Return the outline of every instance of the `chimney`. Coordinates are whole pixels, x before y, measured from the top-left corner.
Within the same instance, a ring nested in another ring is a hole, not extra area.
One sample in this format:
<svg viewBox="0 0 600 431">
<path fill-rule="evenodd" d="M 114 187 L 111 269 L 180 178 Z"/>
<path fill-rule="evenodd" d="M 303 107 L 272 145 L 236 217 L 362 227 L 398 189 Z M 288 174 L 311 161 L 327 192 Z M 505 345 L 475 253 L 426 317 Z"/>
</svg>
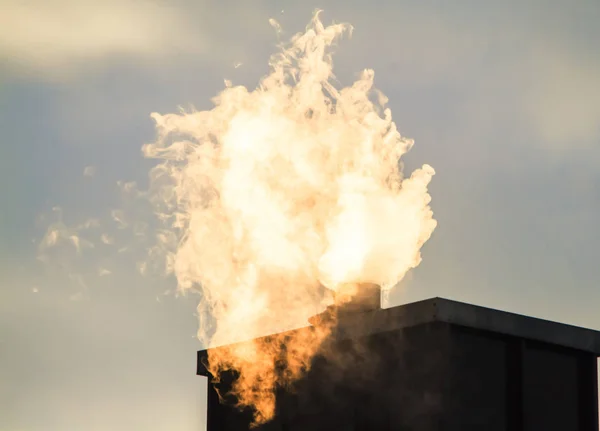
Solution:
<svg viewBox="0 0 600 431">
<path fill-rule="evenodd" d="M 338 330 L 333 332 L 327 355 L 316 357 L 309 372 L 291 388 L 283 388 L 276 394 L 276 419 L 255 429 L 260 431 L 341 430 L 482 431 L 598 431 L 598 393 L 597 358 L 600 354 L 600 333 L 596 331 L 438 298 L 386 309 L 380 309 L 380 288 L 374 285 L 362 285 L 358 295 L 350 295 L 358 286 L 347 286 L 336 293 L 335 304 L 310 320 L 315 326 L 332 313 L 336 313 Z M 250 429 L 251 414 L 239 411 L 235 406 L 222 404 L 211 383 L 211 377 L 203 366 L 207 352 L 202 350 L 198 356 L 198 374 L 208 377 L 208 431 L 244 431 Z M 221 380 L 221 390 L 229 383 Z"/>
<path fill-rule="evenodd" d="M 345 284 L 339 287 L 337 291 L 333 293 L 334 304 L 329 306 L 324 312 L 309 318 L 309 323 L 314 326 L 320 324 L 323 320 L 327 320 L 331 318 L 335 315 L 339 319 L 347 318 L 353 314 L 379 310 L 381 307 L 381 288 L 379 285 L 370 283 L 355 283 L 351 284 Z"/>
<path fill-rule="evenodd" d="M 369 311 L 380 309 L 381 305 L 381 289 L 379 285 L 370 283 L 358 283 L 356 284 L 347 284 L 343 285 L 334 293 L 335 305 L 342 313 L 360 312 Z"/>
</svg>

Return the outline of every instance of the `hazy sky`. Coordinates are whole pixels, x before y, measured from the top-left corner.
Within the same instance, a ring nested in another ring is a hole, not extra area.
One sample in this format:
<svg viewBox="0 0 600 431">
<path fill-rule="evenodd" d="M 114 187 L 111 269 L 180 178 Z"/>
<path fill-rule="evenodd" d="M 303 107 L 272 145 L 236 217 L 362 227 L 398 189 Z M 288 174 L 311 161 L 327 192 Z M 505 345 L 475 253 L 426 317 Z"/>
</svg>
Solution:
<svg viewBox="0 0 600 431">
<path fill-rule="evenodd" d="M 365 67 L 375 68 L 376 85 L 389 97 L 391 110 L 402 134 L 417 141 L 406 160 L 407 171 L 428 162 L 437 172 L 431 185 L 432 206 L 439 225 L 423 251 L 423 263 L 391 294 L 391 304 L 433 296 L 442 296 L 600 329 L 598 245 L 600 241 L 600 32 L 600 4 L 597 0 L 457 1 L 349 1 L 293 2 L 289 0 L 240 1 L 66 0 L 3 0 L 0 12 L 0 431 L 171 431 L 199 429 L 201 384 L 195 374 L 196 327 L 195 298 L 174 298 L 174 280 L 140 276 L 136 263 L 138 248 L 115 259 L 103 252 L 101 240 L 79 255 L 66 246 L 47 265 L 39 260 L 39 248 L 48 224 L 62 220 L 66 231 L 125 205 L 117 181 L 145 181 L 151 163 L 140 155 L 141 146 L 155 137 L 150 112 L 174 112 L 179 105 L 210 108 L 210 98 L 223 88 L 223 78 L 252 87 L 267 70 L 267 60 L 279 41 L 267 19 L 275 17 L 284 29 L 283 39 L 304 28 L 315 8 L 324 9 L 323 21 L 347 21 L 356 27 L 352 39 L 342 41 L 335 60 L 336 75 L 347 85 Z M 97 228 L 88 223 L 90 239 Z"/>
</svg>

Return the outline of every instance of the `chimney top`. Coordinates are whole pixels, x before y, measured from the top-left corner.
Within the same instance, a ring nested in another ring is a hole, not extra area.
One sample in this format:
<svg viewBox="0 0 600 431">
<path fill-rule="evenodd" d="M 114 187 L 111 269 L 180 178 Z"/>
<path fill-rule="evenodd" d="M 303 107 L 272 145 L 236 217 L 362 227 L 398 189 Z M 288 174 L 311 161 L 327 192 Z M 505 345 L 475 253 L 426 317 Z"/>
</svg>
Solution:
<svg viewBox="0 0 600 431">
<path fill-rule="evenodd" d="M 367 311 L 376 310 L 381 307 L 381 286 L 371 283 L 354 283 L 340 286 L 334 294 L 335 306 L 340 313 Z"/>
<path fill-rule="evenodd" d="M 309 321 L 313 326 L 325 321 L 329 320 L 335 315 L 340 316 L 377 310 L 381 308 L 381 286 L 371 283 L 349 283 L 340 286 L 334 294 L 334 304 L 330 306 L 323 312 L 310 318 Z"/>
</svg>

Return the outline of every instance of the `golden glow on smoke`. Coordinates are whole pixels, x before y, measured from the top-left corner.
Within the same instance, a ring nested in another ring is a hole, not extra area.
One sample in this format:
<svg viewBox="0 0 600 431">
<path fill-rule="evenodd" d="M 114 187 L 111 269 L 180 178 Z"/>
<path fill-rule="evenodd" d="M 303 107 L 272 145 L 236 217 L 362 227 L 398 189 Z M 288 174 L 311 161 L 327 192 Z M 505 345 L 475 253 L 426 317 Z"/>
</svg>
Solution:
<svg viewBox="0 0 600 431">
<path fill-rule="evenodd" d="M 399 169 L 399 160 L 414 143 L 400 136 L 386 106 L 387 98 L 373 88 L 374 71 L 366 69 L 350 87 L 337 88 L 333 86 L 330 48 L 338 38 L 352 29 L 348 25 L 338 24 L 324 27 L 317 12 L 305 32 L 297 35 L 270 61 L 271 71 L 255 90 L 229 84 L 214 100 L 215 107 L 208 111 L 162 115 L 154 114 L 159 136 L 156 142 L 145 146 L 145 155 L 162 160 L 153 171 L 154 199 L 168 210 L 163 215 L 169 226 L 162 238 L 173 247 L 167 259 L 181 289 L 202 290 L 200 335 L 214 347 L 305 325 L 309 317 L 324 309 L 326 298 L 324 286 L 333 291 L 349 283 L 375 283 L 389 289 L 421 262 L 420 249 L 435 228 L 427 187 L 435 171 L 426 164 L 406 178 Z M 257 424 L 270 419 L 274 412 L 274 385 L 298 378 L 327 333 L 327 327 L 312 331 L 302 331 L 286 340 L 285 358 L 281 358 L 280 338 L 248 342 L 210 352 L 210 369 L 214 376 L 227 369 L 239 370 L 241 376 L 234 388 L 241 405 L 255 407 Z M 283 372 L 276 371 L 276 361 L 283 365 Z M 208 311 L 215 319 L 206 319 Z"/>
</svg>

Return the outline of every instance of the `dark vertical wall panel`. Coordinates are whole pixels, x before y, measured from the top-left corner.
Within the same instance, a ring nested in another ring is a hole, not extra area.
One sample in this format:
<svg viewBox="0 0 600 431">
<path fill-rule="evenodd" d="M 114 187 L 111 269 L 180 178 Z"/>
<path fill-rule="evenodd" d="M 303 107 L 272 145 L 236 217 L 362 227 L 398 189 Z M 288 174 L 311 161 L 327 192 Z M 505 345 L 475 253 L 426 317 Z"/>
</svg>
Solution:
<svg viewBox="0 0 600 431">
<path fill-rule="evenodd" d="M 523 361 L 524 431 L 548 431 L 579 430 L 579 392 L 578 359 L 575 354 L 565 351 L 551 349 L 545 346 L 527 343 L 525 347 Z"/>
<path fill-rule="evenodd" d="M 523 339 L 513 338 L 507 339 L 506 360 L 506 365 L 505 369 L 506 375 L 506 391 L 505 395 L 506 417 L 506 429 L 509 431 L 523 431 L 524 424 L 523 403 L 523 365 L 524 343 Z"/>
<path fill-rule="evenodd" d="M 581 353 L 579 357 L 579 401 L 580 431 L 597 431 L 599 426 L 598 405 L 598 369 L 597 358 L 591 354 Z"/>
<path fill-rule="evenodd" d="M 480 332 L 457 327 L 453 327 L 450 333 L 451 338 L 449 355 L 447 359 L 451 365 L 446 376 L 442 376 L 442 382 L 444 390 L 443 406 L 446 426 L 442 429 L 468 431 L 478 431 L 484 429 L 488 431 L 507 431 L 506 412 L 506 382 L 507 378 L 506 367 L 506 357 L 507 341 L 503 338 Z"/>
</svg>

